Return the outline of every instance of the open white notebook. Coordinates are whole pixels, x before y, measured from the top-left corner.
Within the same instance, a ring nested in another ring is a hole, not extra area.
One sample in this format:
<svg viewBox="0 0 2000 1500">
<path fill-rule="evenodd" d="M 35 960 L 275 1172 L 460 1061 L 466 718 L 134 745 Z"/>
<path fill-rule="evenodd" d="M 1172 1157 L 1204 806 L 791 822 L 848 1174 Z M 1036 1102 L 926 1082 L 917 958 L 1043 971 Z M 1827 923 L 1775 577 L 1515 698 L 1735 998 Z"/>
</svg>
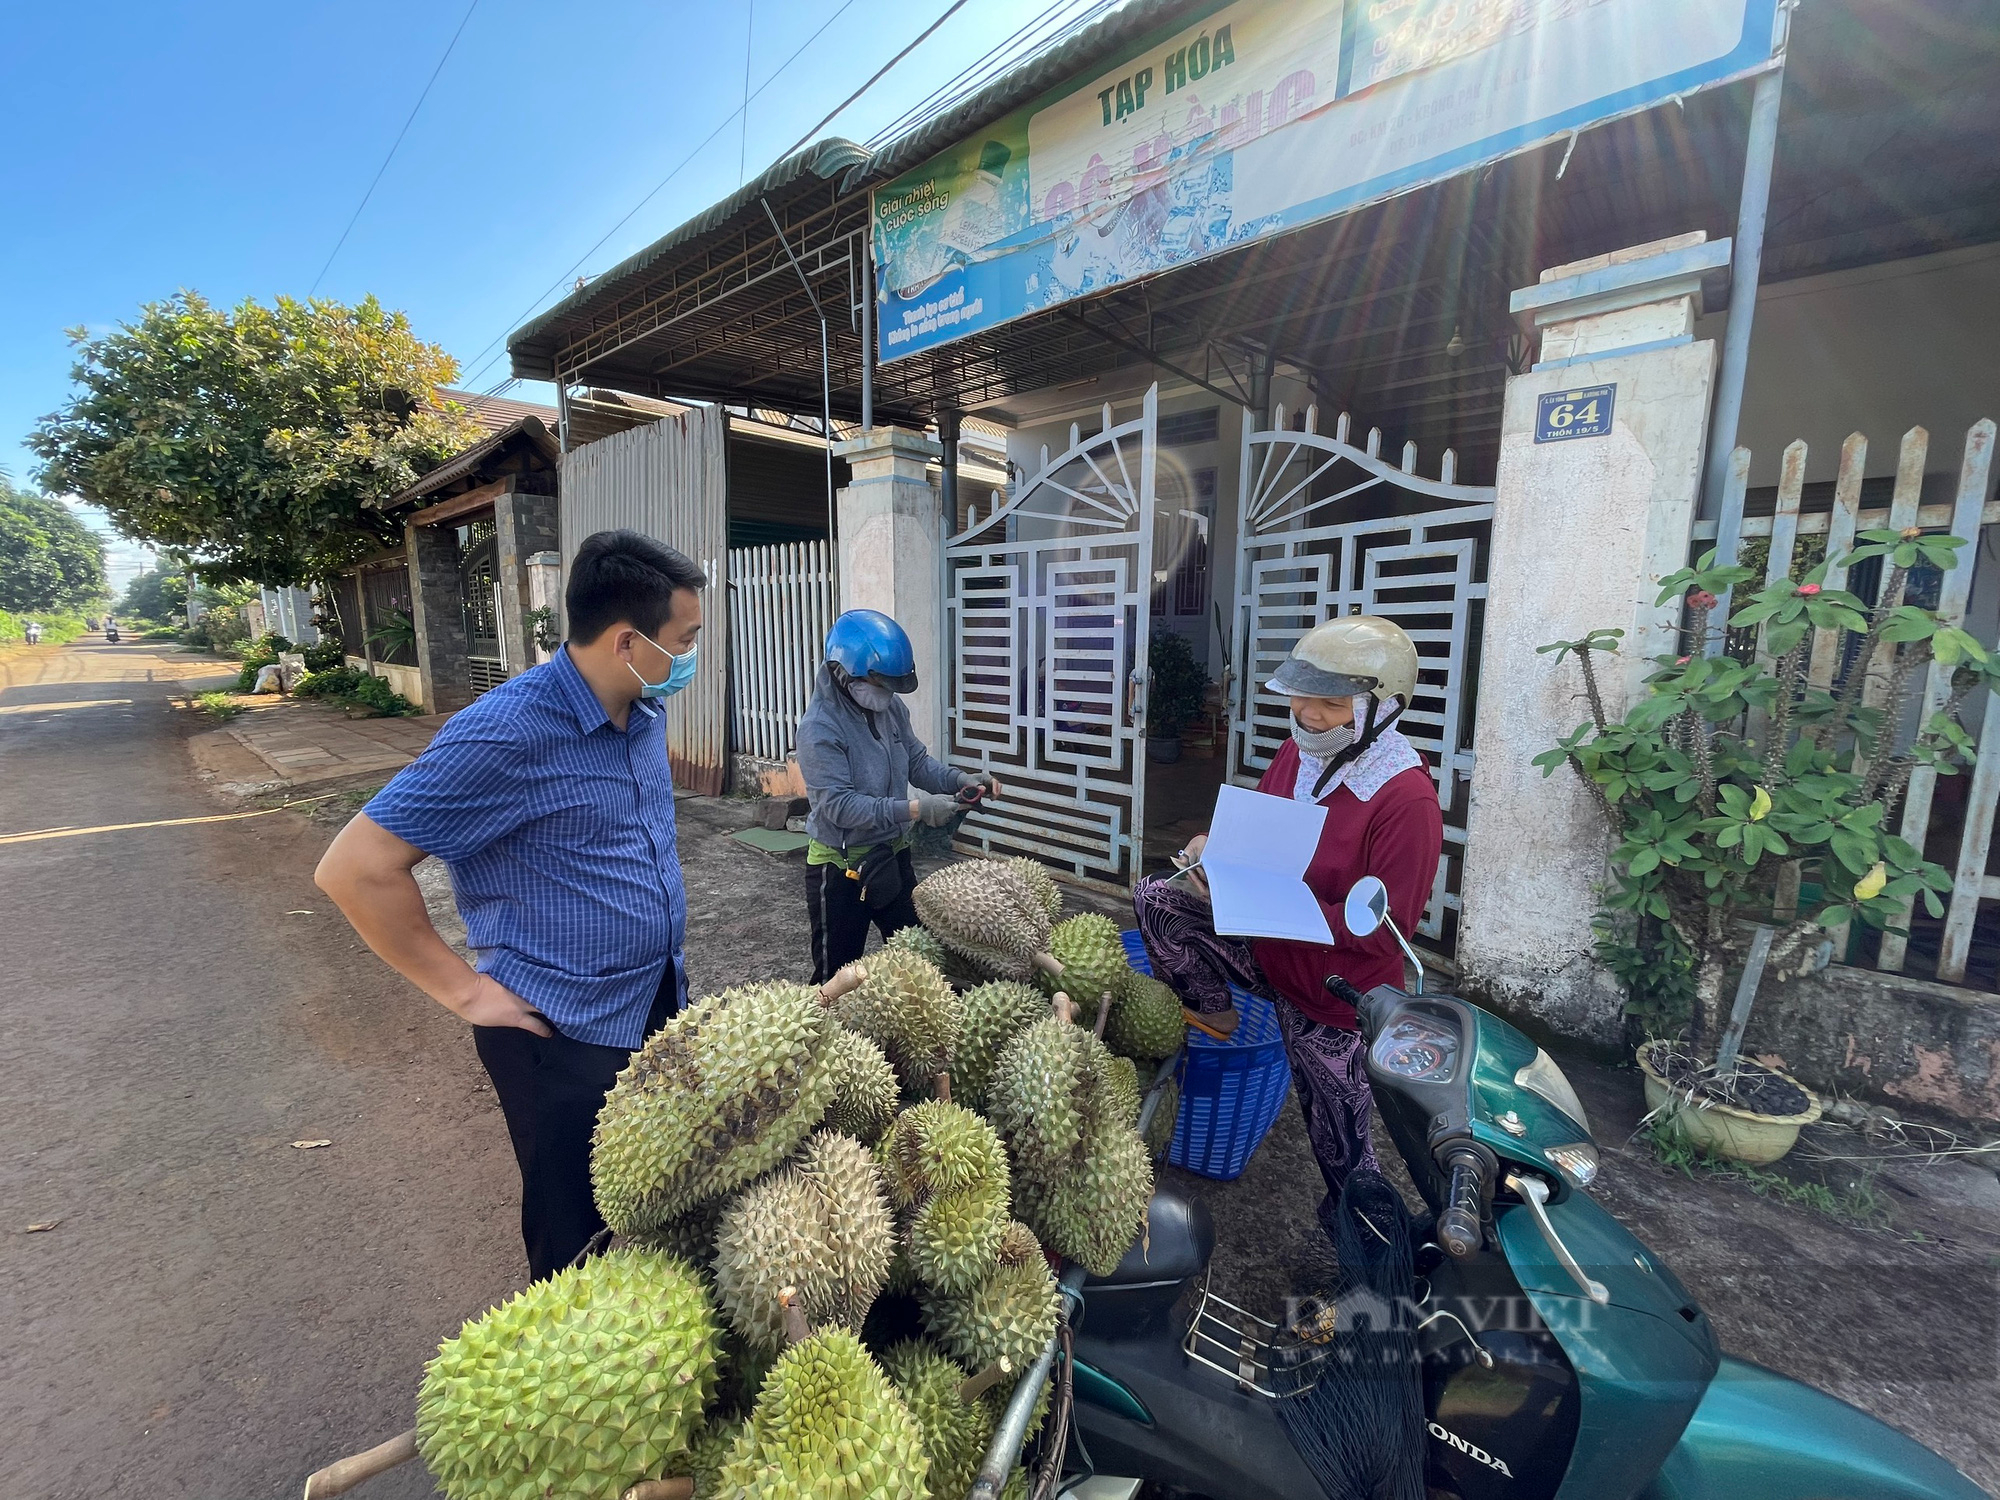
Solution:
<svg viewBox="0 0 2000 1500">
<path fill-rule="evenodd" d="M 1317 804 L 1276 797 L 1232 785 L 1221 786 L 1199 865 L 1209 885 L 1215 930 L 1220 934 L 1271 938 L 1331 945 L 1335 938 L 1318 902 L 1304 879 L 1322 832 L 1326 810 Z"/>
</svg>

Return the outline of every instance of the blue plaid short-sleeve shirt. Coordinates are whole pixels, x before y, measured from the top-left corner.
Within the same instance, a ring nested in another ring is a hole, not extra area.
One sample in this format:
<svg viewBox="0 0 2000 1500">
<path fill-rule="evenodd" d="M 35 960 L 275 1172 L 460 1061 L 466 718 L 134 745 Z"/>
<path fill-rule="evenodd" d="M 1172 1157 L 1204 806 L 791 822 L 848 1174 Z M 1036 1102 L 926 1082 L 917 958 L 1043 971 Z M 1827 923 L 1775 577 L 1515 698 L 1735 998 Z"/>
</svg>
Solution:
<svg viewBox="0 0 2000 1500">
<path fill-rule="evenodd" d="M 420 757 L 402 771 L 362 809 L 375 823 L 446 863 L 479 967 L 540 1011 L 566 1036 L 593 1044 L 635 1048 L 668 965 L 683 996 L 686 900 L 677 851 L 672 783 L 662 715 L 644 701 L 633 706 L 625 732 L 618 731 L 564 649 L 551 661 L 503 683 L 452 716 Z"/>
</svg>

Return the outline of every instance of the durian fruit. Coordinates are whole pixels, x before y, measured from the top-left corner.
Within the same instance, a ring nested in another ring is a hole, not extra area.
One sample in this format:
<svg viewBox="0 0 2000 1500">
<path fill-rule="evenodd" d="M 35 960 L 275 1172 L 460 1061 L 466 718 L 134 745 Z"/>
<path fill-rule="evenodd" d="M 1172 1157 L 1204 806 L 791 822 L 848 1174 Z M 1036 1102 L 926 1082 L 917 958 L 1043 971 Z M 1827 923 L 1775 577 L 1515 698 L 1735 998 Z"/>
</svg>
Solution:
<svg viewBox="0 0 2000 1500">
<path fill-rule="evenodd" d="M 1156 1158 L 1169 1148 L 1176 1128 L 1181 1092 L 1178 1076 L 1170 1075 L 1160 1089 L 1160 1098 L 1142 1138 L 1151 1156 Z"/>
<path fill-rule="evenodd" d="M 1079 1019 L 1088 1025 L 1095 1022 L 1102 997 L 1121 993 L 1131 971 L 1115 922 L 1094 913 L 1082 913 L 1054 925 L 1049 938 L 1048 949 L 1063 967 L 1059 978 L 1045 971 L 1039 977 L 1044 989 L 1052 994 L 1059 990 L 1069 995 L 1077 1007 Z"/>
<path fill-rule="evenodd" d="M 601 1110 L 592 1140 L 591 1175 L 598 1208 L 610 1226 L 626 1236 L 664 1223 L 761 1175 L 783 1161 L 819 1122 L 836 1088 L 825 1054 L 833 1024 L 813 987 L 775 982 L 743 986 L 700 1000 L 653 1035 L 621 1071 Z"/>
<path fill-rule="evenodd" d="M 926 928 L 919 924 L 899 929 L 884 942 L 883 948 L 907 952 L 924 959 L 934 965 L 957 989 L 981 983 L 985 975 L 971 961 L 947 946 Z"/>
<path fill-rule="evenodd" d="M 1097 1276 L 1110 1275 L 1142 1231 L 1153 1187 L 1151 1153 L 1136 1131 L 1121 1120 L 1104 1117 L 1093 1122 L 1066 1169 L 1055 1174 L 1031 1176 L 1024 1172 L 1016 1184 L 1015 1202 L 1018 1210 L 1048 1247 Z"/>
<path fill-rule="evenodd" d="M 1004 1357 L 1023 1372 L 1043 1353 L 1056 1328 L 1061 1297 L 1039 1243 L 1028 1226 L 1014 1221 L 1006 1227 L 994 1266 L 973 1290 L 960 1297 L 927 1292 L 921 1299 L 926 1328 L 967 1371 L 978 1371 Z"/>
<path fill-rule="evenodd" d="M 821 1123 L 872 1146 L 895 1117 L 901 1099 L 896 1072 L 874 1041 L 840 1026 L 829 1039 L 826 1058 L 835 1080 L 835 1091 Z"/>
<path fill-rule="evenodd" d="M 1033 987 L 1017 981 L 995 980 L 968 990 L 961 997 L 962 1032 L 951 1072 L 953 1097 L 974 1110 L 984 1110 L 998 1053 L 1018 1034 L 1049 1014 L 1047 999 Z"/>
<path fill-rule="evenodd" d="M 748 1425 L 720 1473 L 717 1489 L 723 1500 L 928 1500 L 929 1461 L 918 1422 L 853 1333 L 832 1327 L 787 1348 L 768 1375 Z"/>
<path fill-rule="evenodd" d="M 928 1482 L 931 1494 L 941 1500 L 958 1500 L 970 1491 L 998 1423 L 998 1410 L 980 1394 L 964 1400 L 960 1392 L 967 1379 L 965 1370 L 930 1345 L 919 1340 L 905 1340 L 886 1351 L 880 1363 L 920 1427 L 930 1466 Z"/>
<path fill-rule="evenodd" d="M 1115 1055 L 1109 1058 L 1104 1071 L 1104 1085 L 1114 1106 L 1112 1113 L 1136 1129 L 1142 1103 L 1143 1093 L 1135 1064 L 1130 1058 Z"/>
<path fill-rule="evenodd" d="M 699 1268 L 707 1267 L 713 1258 L 717 1230 L 727 1199 L 711 1199 L 699 1204 L 677 1217 L 630 1236 L 629 1242 L 638 1247 L 671 1254 Z"/>
<path fill-rule="evenodd" d="M 742 1437 L 745 1427 L 744 1422 L 718 1421 L 711 1420 L 695 1431 L 686 1451 L 668 1463 L 663 1477 L 688 1477 L 694 1480 L 693 1500 L 715 1500 L 720 1493 L 720 1471 Z"/>
<path fill-rule="evenodd" d="M 929 1090 L 938 1074 L 951 1068 L 961 1028 L 958 997 L 937 967 L 916 955 L 885 947 L 867 960 L 865 981 L 836 1003 L 835 1014 L 841 1024 L 876 1043 L 894 1067 L 905 1089 L 914 1093 Z"/>
<path fill-rule="evenodd" d="M 1114 1002 L 1105 1032 L 1106 1043 L 1114 1052 L 1138 1059 L 1155 1061 L 1173 1055 L 1185 1042 L 1186 1027 L 1179 995 L 1154 977 L 1128 969 Z"/>
<path fill-rule="evenodd" d="M 779 1292 L 796 1287 L 800 1309 L 810 1322 L 858 1328 L 887 1277 L 893 1246 L 893 1226 L 878 1167 L 867 1150 L 848 1137 L 826 1129 L 810 1139 L 796 1164 L 755 1183 L 728 1205 L 717 1232 L 714 1266 L 718 1299 L 734 1330 L 753 1346 L 772 1351 L 784 1344 L 784 1322 Z"/>
<path fill-rule="evenodd" d="M 902 1247 L 918 1284 L 951 1294 L 969 1291 L 992 1268 L 1010 1212 L 1010 1177 L 1006 1152 L 989 1122 L 958 1104 L 934 1099 L 915 1105 L 901 1114 L 879 1149 L 891 1200 L 903 1217 Z"/>
<path fill-rule="evenodd" d="M 1110 1054 L 1089 1030 L 1052 1015 L 1021 1032 L 1000 1052 L 988 1092 L 988 1118 L 1003 1135 L 1023 1170 L 1043 1175 L 1058 1174 L 1077 1149 L 1085 1129 L 1094 1116 Z"/>
<path fill-rule="evenodd" d="M 656 1252 L 621 1247 L 533 1284 L 447 1339 L 427 1367 L 417 1398 L 417 1448 L 449 1500 L 508 1500 L 517 1496 L 563 1495 L 585 1500 L 616 1500 L 630 1484 L 654 1475 L 689 1446 L 711 1389 L 720 1334 L 707 1291 L 688 1265 Z"/>
<path fill-rule="evenodd" d="M 1004 861 L 1006 867 L 1016 872 L 1044 910 L 1053 924 L 1061 918 L 1063 899 L 1060 889 L 1047 866 L 1038 860 L 1024 856 L 1011 858 Z"/>
<path fill-rule="evenodd" d="M 914 887 L 913 898 L 921 921 L 936 937 L 993 976 L 1025 981 L 1036 969 L 1038 956 L 1047 953 L 1051 924 L 1047 910 L 1017 871 L 997 862 L 973 860 L 947 866 L 926 877 Z"/>
</svg>

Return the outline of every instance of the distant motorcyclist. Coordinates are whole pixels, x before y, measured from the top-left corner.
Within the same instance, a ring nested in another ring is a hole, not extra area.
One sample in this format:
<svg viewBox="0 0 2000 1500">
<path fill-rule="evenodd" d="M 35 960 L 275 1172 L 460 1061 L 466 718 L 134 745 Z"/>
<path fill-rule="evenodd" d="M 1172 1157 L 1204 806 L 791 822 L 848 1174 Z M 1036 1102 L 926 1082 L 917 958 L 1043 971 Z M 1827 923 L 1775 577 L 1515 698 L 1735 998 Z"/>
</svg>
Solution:
<svg viewBox="0 0 2000 1500">
<path fill-rule="evenodd" d="M 42 637 L 42 626 L 37 621 L 28 621 L 24 628 L 25 640 L 28 645 L 38 645 Z"/>
</svg>

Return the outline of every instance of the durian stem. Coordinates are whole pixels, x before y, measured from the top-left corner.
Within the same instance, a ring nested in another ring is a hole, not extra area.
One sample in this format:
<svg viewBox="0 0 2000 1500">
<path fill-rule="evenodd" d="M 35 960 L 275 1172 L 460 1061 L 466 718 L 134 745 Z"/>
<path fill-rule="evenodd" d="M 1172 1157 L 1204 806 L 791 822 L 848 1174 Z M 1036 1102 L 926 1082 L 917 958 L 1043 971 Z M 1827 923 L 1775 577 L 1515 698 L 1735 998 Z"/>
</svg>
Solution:
<svg viewBox="0 0 2000 1500">
<path fill-rule="evenodd" d="M 779 1290 L 778 1299 L 783 1309 L 784 1328 L 787 1346 L 794 1345 L 812 1336 L 813 1331 L 798 1303 L 799 1293 L 797 1287 L 787 1286 Z"/>
<path fill-rule="evenodd" d="M 1060 978 L 1064 972 L 1064 965 L 1052 954 L 1045 951 L 1033 954 L 1032 962 L 1035 967 L 1047 973 L 1053 978 Z"/>
<path fill-rule="evenodd" d="M 1013 1372 L 1012 1362 L 1005 1356 L 1001 1356 L 978 1373 L 967 1378 L 959 1386 L 958 1395 L 961 1403 L 970 1403 Z"/>
<path fill-rule="evenodd" d="M 1104 1036 L 1108 1019 L 1112 1004 L 1112 997 L 1109 991 L 1103 991 L 1100 996 L 1100 1001 L 1093 1029 L 1096 1037 L 1101 1040 Z"/>
<path fill-rule="evenodd" d="M 951 1077 L 948 1070 L 939 1073 L 936 1078 L 936 1097 L 939 1101 L 947 1103 L 951 1102 Z"/>
<path fill-rule="evenodd" d="M 1074 1021 L 1074 1005 L 1067 993 L 1059 991 L 1052 997 L 1052 1009 L 1055 1016 L 1066 1023 Z"/>
<path fill-rule="evenodd" d="M 346 1493 L 365 1481 L 417 1457 L 417 1430 L 413 1428 L 364 1452 L 340 1460 L 317 1471 L 307 1478 L 304 1490 L 305 1500 L 321 1500 Z"/>
<path fill-rule="evenodd" d="M 692 1500 L 694 1485 L 693 1477 L 676 1477 L 672 1478 L 643 1480 L 631 1486 L 622 1493 L 621 1500 Z"/>
<path fill-rule="evenodd" d="M 860 961 L 845 966 L 834 974 L 819 990 L 821 1004 L 830 1006 L 865 983 L 867 976 L 866 968 Z"/>
</svg>

